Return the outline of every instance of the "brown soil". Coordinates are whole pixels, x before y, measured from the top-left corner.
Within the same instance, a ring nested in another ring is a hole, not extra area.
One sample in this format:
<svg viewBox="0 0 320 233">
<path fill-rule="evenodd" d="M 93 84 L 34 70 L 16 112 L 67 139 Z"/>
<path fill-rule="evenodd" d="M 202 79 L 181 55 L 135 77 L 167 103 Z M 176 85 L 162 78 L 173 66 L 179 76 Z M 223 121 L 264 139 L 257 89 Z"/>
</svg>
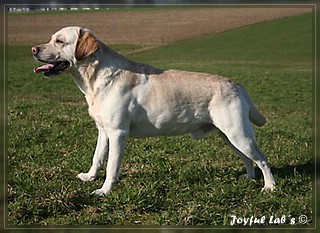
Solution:
<svg viewBox="0 0 320 233">
<path fill-rule="evenodd" d="M 79 25 L 91 29 L 97 36 L 100 39 L 108 44 L 133 44 L 156 45 L 175 42 L 175 41 L 196 38 L 204 35 L 211 34 L 255 23 L 277 18 L 284 17 L 311 12 L 311 8 L 287 8 L 211 8 L 181 9 L 177 10 L 172 9 L 155 11 L 102 12 L 90 13 L 85 13 L 33 15 L 18 15 L 10 14 L 7 19 L 8 25 L 8 40 L 9 44 L 28 44 L 32 45 L 47 41 L 54 32 L 67 25 Z"/>
</svg>

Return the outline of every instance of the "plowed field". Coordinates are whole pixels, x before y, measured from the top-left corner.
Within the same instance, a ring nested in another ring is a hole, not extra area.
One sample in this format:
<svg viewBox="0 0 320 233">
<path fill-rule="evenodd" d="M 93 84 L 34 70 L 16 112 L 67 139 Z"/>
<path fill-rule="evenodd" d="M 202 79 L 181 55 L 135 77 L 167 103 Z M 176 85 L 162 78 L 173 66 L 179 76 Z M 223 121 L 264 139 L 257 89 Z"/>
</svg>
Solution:
<svg viewBox="0 0 320 233">
<path fill-rule="evenodd" d="M 12 12 L 8 17 L 8 40 L 9 44 L 31 44 L 40 43 L 48 40 L 53 33 L 62 27 L 69 25 L 79 25 L 91 29 L 100 39 L 109 44 L 132 44 L 155 45 L 171 43 L 176 41 L 196 38 L 204 35 L 217 33 L 223 31 L 272 19 L 310 12 L 310 8 L 269 8 L 208 8 L 153 10 L 139 11 L 133 10 L 114 12 L 107 11 L 73 13 L 45 14 L 36 14 L 16 15 Z"/>
</svg>

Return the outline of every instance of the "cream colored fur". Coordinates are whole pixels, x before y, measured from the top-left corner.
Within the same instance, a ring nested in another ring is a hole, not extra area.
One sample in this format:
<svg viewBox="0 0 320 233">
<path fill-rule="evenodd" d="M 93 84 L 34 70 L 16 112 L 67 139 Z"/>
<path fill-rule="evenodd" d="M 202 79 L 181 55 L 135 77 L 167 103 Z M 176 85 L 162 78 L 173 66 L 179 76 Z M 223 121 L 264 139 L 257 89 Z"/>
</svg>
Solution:
<svg viewBox="0 0 320 233">
<path fill-rule="evenodd" d="M 260 127 L 265 123 L 265 119 L 257 110 L 244 88 L 226 78 L 211 74 L 173 70 L 164 70 L 147 65 L 130 61 L 114 51 L 93 36 L 89 30 L 78 27 L 66 27 L 54 34 L 50 42 L 33 48 L 34 56 L 38 59 L 49 62 L 63 60 L 69 61 L 71 66 L 67 71 L 72 74 L 77 85 L 84 94 L 89 107 L 89 113 L 96 123 L 99 133 L 91 168 L 88 172 L 77 174 L 82 181 L 90 181 L 94 180 L 107 159 L 106 178 L 102 187 L 94 191 L 95 194 L 101 195 L 109 193 L 117 181 L 126 143 L 127 137 L 146 137 L 164 135 L 178 135 L 190 133 L 196 139 L 202 138 L 208 133 L 214 130 L 218 131 L 244 161 L 247 173 L 244 177 L 255 178 L 252 160 L 262 171 L 265 183 L 263 190 L 273 190 L 275 183 L 265 156 L 259 149 L 255 140 L 252 122 Z M 77 41 L 81 39 L 81 48 Z M 86 38 L 82 37 L 86 32 Z"/>
</svg>

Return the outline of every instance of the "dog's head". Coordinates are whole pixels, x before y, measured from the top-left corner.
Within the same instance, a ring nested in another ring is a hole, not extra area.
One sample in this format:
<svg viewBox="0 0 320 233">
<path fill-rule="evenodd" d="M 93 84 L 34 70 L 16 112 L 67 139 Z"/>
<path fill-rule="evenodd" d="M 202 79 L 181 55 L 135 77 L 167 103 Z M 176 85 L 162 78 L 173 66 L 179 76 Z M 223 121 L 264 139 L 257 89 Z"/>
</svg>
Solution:
<svg viewBox="0 0 320 233">
<path fill-rule="evenodd" d="M 36 46 L 31 48 L 34 58 L 46 64 L 39 67 L 35 67 L 33 71 L 36 73 L 43 72 L 45 76 L 50 77 L 61 73 L 71 68 L 76 62 L 81 61 L 87 58 L 93 54 L 99 49 L 99 45 L 95 37 L 89 30 L 78 27 L 65 27 L 60 30 L 52 35 L 51 39 L 48 43 Z"/>
</svg>

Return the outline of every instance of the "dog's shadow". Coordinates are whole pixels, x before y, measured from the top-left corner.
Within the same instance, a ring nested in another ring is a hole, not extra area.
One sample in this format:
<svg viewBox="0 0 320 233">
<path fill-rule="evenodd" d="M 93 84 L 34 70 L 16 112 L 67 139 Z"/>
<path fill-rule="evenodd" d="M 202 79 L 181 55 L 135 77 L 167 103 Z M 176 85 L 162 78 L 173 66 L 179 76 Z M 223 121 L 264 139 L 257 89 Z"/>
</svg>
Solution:
<svg viewBox="0 0 320 233">
<path fill-rule="evenodd" d="M 302 164 L 292 165 L 288 165 L 281 167 L 271 167 L 271 169 L 274 175 L 279 178 L 285 179 L 289 179 L 293 178 L 297 176 L 310 177 L 315 174 L 315 163 L 312 161 L 307 161 L 306 163 Z M 262 179 L 263 177 L 261 170 L 257 168 L 255 168 L 256 175 L 257 179 Z M 239 172 L 239 174 L 244 174 L 240 172 Z"/>
<path fill-rule="evenodd" d="M 315 163 L 312 161 L 307 161 L 307 162 L 303 164 L 293 165 L 287 165 L 283 167 L 279 168 L 273 168 L 272 170 L 278 177 L 286 179 L 295 177 L 298 175 L 302 176 L 307 177 L 311 176 L 315 174 Z"/>
<path fill-rule="evenodd" d="M 310 160 L 305 163 L 301 164 L 293 165 L 286 165 L 282 167 L 277 167 L 271 166 L 271 170 L 275 177 L 276 178 L 285 179 L 289 179 L 293 178 L 297 176 L 306 177 L 304 178 L 308 179 L 308 177 L 312 177 L 315 173 L 315 165 L 314 161 Z M 198 174 L 198 179 L 193 175 L 197 181 L 203 180 L 203 176 L 208 176 L 208 173 L 203 172 L 203 168 L 202 168 L 198 170 L 192 170 L 193 174 Z M 263 179 L 262 171 L 256 166 L 255 168 L 256 178 L 257 179 Z M 224 176 L 225 175 L 224 170 L 222 171 L 216 170 L 210 175 L 212 179 L 213 178 L 218 175 Z M 235 177 L 239 177 L 245 173 L 245 169 L 237 171 L 234 174 Z M 120 175 L 120 181 L 124 179 L 126 179 L 127 175 L 126 173 Z M 194 179 L 189 179 L 190 183 L 194 183 Z M 99 178 L 102 180 L 105 178 L 101 175 Z"/>
</svg>

